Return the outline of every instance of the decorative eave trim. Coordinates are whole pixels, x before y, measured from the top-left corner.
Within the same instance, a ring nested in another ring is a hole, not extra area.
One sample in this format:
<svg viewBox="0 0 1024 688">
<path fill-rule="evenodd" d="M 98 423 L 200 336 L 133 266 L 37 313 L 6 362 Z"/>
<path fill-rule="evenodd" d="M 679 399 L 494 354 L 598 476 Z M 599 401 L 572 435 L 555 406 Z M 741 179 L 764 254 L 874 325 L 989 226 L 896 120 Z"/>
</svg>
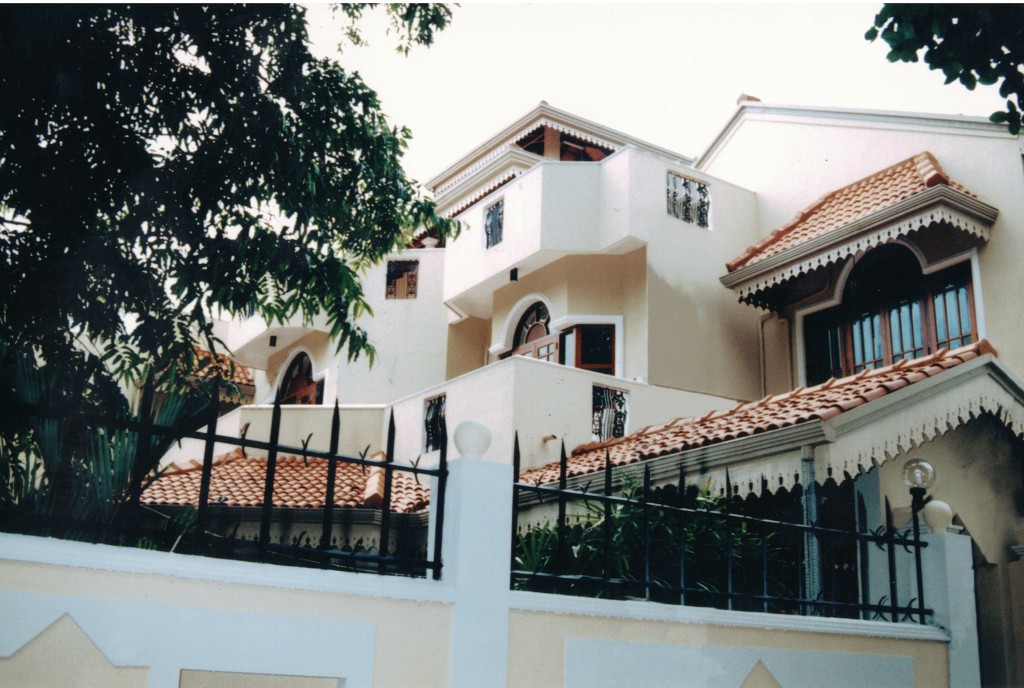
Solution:
<svg viewBox="0 0 1024 688">
<path fill-rule="evenodd" d="M 944 185 L 928 189 L 817 237 L 741 268 L 720 278 L 722 284 L 739 292 L 741 300 L 752 300 L 755 293 L 823 266 L 828 265 L 938 223 L 948 224 L 983 241 L 987 241 L 993 224 L 998 215 L 998 209 Z"/>
<path fill-rule="evenodd" d="M 456 215 L 504 183 L 530 169 L 543 161 L 543 158 L 516 148 L 506 147 L 500 153 L 488 158 L 485 164 L 475 170 L 471 177 L 465 178 L 466 184 L 446 193 L 440 193 L 436 196 L 435 201 L 440 214 L 447 217 Z"/>
<path fill-rule="evenodd" d="M 687 166 L 692 165 L 693 159 L 559 109 L 542 102 L 539 106 L 494 136 L 426 183 L 437 199 L 473 175 L 480 169 L 512 147 L 520 138 L 539 126 L 546 125 L 583 140 L 616 150 L 631 144 L 645 150 L 670 159 L 678 161 Z"/>
<path fill-rule="evenodd" d="M 989 353 L 826 420 L 812 420 L 770 431 L 614 467 L 613 487 L 620 487 L 627 476 L 641 476 L 645 465 L 650 467 L 653 481 L 674 481 L 683 467 L 688 483 L 706 486 L 714 493 L 724 493 L 726 470 L 736 494 L 761 493 L 763 477 L 770 492 L 783 487 L 790 491 L 801 479 L 803 460 L 814 458 L 816 481 L 846 473 L 855 476 L 911 450 L 988 412 L 1018 437 L 1024 439 L 1024 386 Z M 601 481 L 601 471 L 567 478 L 567 488 L 579 490 L 592 489 Z M 520 503 L 525 506 L 538 502 L 534 493 L 523 493 Z"/>
<path fill-rule="evenodd" d="M 919 382 L 828 421 L 837 439 L 816 458 L 816 464 L 855 475 L 912 450 L 987 413 L 995 417 L 1017 437 L 1024 438 L 1024 387 L 990 354 L 960 365 L 950 371 Z"/>
<path fill-rule="evenodd" d="M 652 481 L 676 481 L 682 466 L 688 484 L 706 485 L 712 493 L 724 493 L 726 470 L 732 483 L 744 494 L 749 491 L 760 494 L 762 477 L 766 479 L 772 492 L 781 487 L 791 490 L 798 481 L 803 448 L 833 441 L 835 433 L 820 420 L 813 420 L 782 428 L 705 446 L 645 459 L 613 468 L 613 490 L 623 485 L 627 476 L 642 478 L 644 467 L 650 465 Z M 602 471 L 567 477 L 567 489 L 594 491 L 594 486 L 602 480 Z M 520 495 L 520 504 L 525 507 L 539 502 L 535 493 L 527 492 Z M 753 489 L 746 489 L 753 482 Z"/>
</svg>

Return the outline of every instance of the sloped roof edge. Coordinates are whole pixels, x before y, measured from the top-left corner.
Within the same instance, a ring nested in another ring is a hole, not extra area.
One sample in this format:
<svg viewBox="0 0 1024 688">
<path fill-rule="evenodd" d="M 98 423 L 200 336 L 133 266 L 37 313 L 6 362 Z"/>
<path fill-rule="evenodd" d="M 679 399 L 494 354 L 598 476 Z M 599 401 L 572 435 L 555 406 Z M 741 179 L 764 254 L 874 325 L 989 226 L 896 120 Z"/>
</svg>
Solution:
<svg viewBox="0 0 1024 688">
<path fill-rule="evenodd" d="M 500 148 L 524 133 L 527 128 L 546 119 L 567 125 L 573 129 L 590 133 L 617 147 L 630 144 L 668 158 L 676 160 L 688 165 L 693 163 L 692 158 L 631 136 L 622 132 L 554 107 L 542 100 L 534 109 L 482 143 L 424 184 L 432 193 L 451 179 L 465 173 L 475 164 L 486 163 L 488 153 Z"/>
<path fill-rule="evenodd" d="M 823 266 L 837 262 L 871 248 L 900 238 L 938 222 L 944 222 L 982 241 L 988 241 L 991 228 L 998 216 L 998 209 L 966 194 L 944 185 L 938 185 L 856 219 L 845 225 L 756 261 L 742 265 L 719 278 L 724 286 L 740 291 L 741 297 L 746 298 L 763 289 Z"/>
<path fill-rule="evenodd" d="M 641 430 L 621 440 L 579 447 L 569 461 L 570 486 L 592 482 L 609 454 L 615 467 L 651 465 L 654 479 L 676 477 L 682 467 L 688 480 L 706 482 L 713 491 L 724 490 L 726 469 L 736 490 L 760 492 L 763 478 L 771 492 L 781 487 L 790 489 L 801 480 L 801 462 L 808 447 L 813 447 L 818 480 L 845 472 L 855 475 L 958 427 L 984 413 L 992 414 L 1018 437 L 1024 438 L 1024 386 L 995 357 L 995 350 L 984 340 L 974 344 L 836 380 L 808 389 L 802 388 L 695 419 L 680 419 Z M 701 424 L 707 425 L 709 434 L 698 445 L 654 450 L 658 443 L 646 439 L 687 429 L 700 431 Z M 521 482 L 545 484 L 555 482 L 558 462 L 523 472 Z M 824 403 L 819 410 L 808 409 L 798 418 L 784 402 L 821 395 Z M 731 422 L 736 413 L 754 419 L 759 426 L 741 430 L 742 421 Z M 733 428 L 730 434 L 719 437 L 722 422 Z"/>
<path fill-rule="evenodd" d="M 760 117 L 777 116 L 799 118 L 810 120 L 838 120 L 894 126 L 924 128 L 951 128 L 982 134 L 1013 138 L 1004 125 L 992 123 L 987 118 L 976 116 L 852 108 L 774 104 L 759 101 L 745 100 L 739 102 L 732 115 L 693 163 L 695 169 L 703 171 L 724 147 L 748 117 Z"/>
</svg>

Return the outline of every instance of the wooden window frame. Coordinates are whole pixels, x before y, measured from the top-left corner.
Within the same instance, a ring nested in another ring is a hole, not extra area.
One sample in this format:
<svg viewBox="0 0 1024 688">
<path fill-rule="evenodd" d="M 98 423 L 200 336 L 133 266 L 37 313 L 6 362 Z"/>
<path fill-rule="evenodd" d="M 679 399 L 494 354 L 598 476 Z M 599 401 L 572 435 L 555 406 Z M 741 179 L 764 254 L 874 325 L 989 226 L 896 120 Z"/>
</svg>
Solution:
<svg viewBox="0 0 1024 688">
<path fill-rule="evenodd" d="M 388 260 L 386 268 L 386 283 L 385 296 L 386 300 L 413 300 L 417 298 L 419 260 Z M 399 286 L 404 287 L 399 290 Z"/>
<path fill-rule="evenodd" d="M 956 347 L 978 341 L 978 328 L 972 276 L 968 265 L 961 264 L 934 274 L 922 276 L 915 294 L 902 299 L 885 301 L 869 306 L 860 307 L 844 305 L 811 316 L 822 321 L 814 324 L 816 332 L 809 332 L 805 325 L 804 340 L 805 352 L 810 353 L 810 338 L 838 331 L 840 339 L 841 376 L 855 375 L 865 370 L 891 365 L 899 361 L 932 354 L 940 349 L 949 347 L 953 340 L 962 340 Z M 961 332 L 958 337 L 949 337 L 949 328 L 947 323 L 947 338 L 938 338 L 935 304 L 936 296 L 947 292 L 951 286 L 957 293 L 961 288 L 965 290 L 970 333 Z M 922 346 L 907 348 L 897 356 L 893 352 L 892 329 L 892 311 L 906 304 L 916 304 L 920 307 Z M 867 316 L 878 319 L 881 342 L 881 356 L 868 358 L 866 354 L 860 363 L 855 362 L 854 326 L 856 321 Z M 807 384 L 816 384 L 824 380 L 810 378 L 812 361 L 806 360 Z M 837 371 L 835 367 L 829 366 L 833 377 Z"/>
</svg>

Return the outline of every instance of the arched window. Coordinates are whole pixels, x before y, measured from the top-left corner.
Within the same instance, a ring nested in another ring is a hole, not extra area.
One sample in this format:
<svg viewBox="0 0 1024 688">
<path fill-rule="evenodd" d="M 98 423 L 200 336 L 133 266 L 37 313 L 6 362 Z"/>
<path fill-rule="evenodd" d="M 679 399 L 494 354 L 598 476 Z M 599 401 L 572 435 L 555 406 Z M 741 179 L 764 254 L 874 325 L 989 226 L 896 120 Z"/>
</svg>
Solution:
<svg viewBox="0 0 1024 688">
<path fill-rule="evenodd" d="M 312 376 L 312 364 L 309 356 L 304 353 L 299 353 L 291 362 L 282 379 L 280 391 L 282 404 L 321 404 L 323 399 L 323 380 L 315 381 Z"/>
<path fill-rule="evenodd" d="M 554 362 L 558 362 L 558 336 L 551 334 L 549 329 L 550 315 L 546 305 L 539 301 L 531 305 L 525 312 L 517 324 L 513 336 L 513 348 L 507 355 L 521 355 Z"/>
<path fill-rule="evenodd" d="M 816 384 L 832 377 L 840 377 L 929 354 L 941 348 L 954 348 L 975 342 L 977 330 L 973 302 L 970 267 L 968 261 L 925 277 L 917 260 L 910 250 L 898 244 L 891 244 L 873 250 L 855 267 L 846 284 L 841 305 L 807 317 L 804 324 L 807 384 Z"/>
<path fill-rule="evenodd" d="M 514 348 L 549 335 L 548 326 L 550 315 L 547 308 L 543 302 L 536 302 L 528 308 L 517 324 L 513 344 Z"/>
</svg>

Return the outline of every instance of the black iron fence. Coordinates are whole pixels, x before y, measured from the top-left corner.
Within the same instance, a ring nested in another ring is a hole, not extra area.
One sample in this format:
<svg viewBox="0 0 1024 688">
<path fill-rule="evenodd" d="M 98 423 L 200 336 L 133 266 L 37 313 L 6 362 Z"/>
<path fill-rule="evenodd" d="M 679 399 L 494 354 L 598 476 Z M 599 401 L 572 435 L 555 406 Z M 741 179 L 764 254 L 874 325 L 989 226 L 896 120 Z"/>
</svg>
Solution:
<svg viewBox="0 0 1024 688">
<path fill-rule="evenodd" d="M 208 556 L 298 566 L 361 571 L 440 578 L 444 505 L 447 474 L 447 433 L 441 438 L 439 467 L 429 468 L 394 463 L 395 423 L 391 414 L 384 461 L 339 453 L 341 414 L 337 403 L 333 410 L 328 451 L 309 449 L 310 435 L 300 448 L 279 443 L 283 410 L 279 396 L 273 406 L 268 442 L 217 434 L 219 391 L 214 387 L 204 430 L 161 424 L 154 420 L 154 391 L 151 383 L 144 387 L 139 412 L 130 419 L 85 415 L 70 417 L 54 409 L 36 409 L 36 435 L 45 429 L 62 442 L 35 441 L 32 449 L 7 461 L 8 479 L 20 484 L 7 490 L 0 530 L 173 551 Z M 204 445 L 198 502 L 175 507 L 147 505 L 143 493 L 160 474 L 154 470 L 164 446 L 183 439 L 199 439 Z M 262 503 L 256 508 L 240 508 L 209 501 L 215 449 L 218 444 L 266 453 Z M 291 509 L 273 505 L 277 458 L 288 455 L 328 462 L 322 509 Z M 359 466 L 365 476 L 370 469 L 383 470 L 383 491 L 379 507 L 336 507 L 335 487 L 339 463 Z M 427 542 L 428 514 L 392 512 L 393 485 L 396 472 L 407 474 L 416 481 L 436 479 L 429 496 L 430 507 L 436 514 L 432 542 Z M 80 504 L 113 474 L 113 482 L 100 509 L 83 510 Z M 91 466 L 93 446 L 117 447 L 121 454 L 108 465 Z M 58 445 L 65 455 L 49 462 L 37 455 Z M 279 526 L 301 520 L 304 530 L 290 536 Z M 59 485 L 41 498 L 26 483 L 35 480 L 37 491 L 58 481 Z M 246 521 L 252 526 L 249 533 L 239 526 Z M 117 474 L 125 475 L 119 490 Z M 64 441 L 74 435 L 76 442 Z"/>
<path fill-rule="evenodd" d="M 921 539 L 915 510 L 912 528 L 896 529 L 888 500 L 885 505 L 885 524 L 869 530 L 864 500 L 846 484 L 818 486 L 820 493 L 778 492 L 744 500 L 735 495 L 727 475 L 725 494 L 714 495 L 696 485 L 688 485 L 682 468 L 675 484 L 652 485 L 650 468 L 624 467 L 627 477 L 613 490 L 613 466 L 606 455 L 604 470 L 579 490 L 567 488 L 567 460 L 563 447 L 558 485 L 520 483 L 520 459 L 517 441 L 514 458 L 511 586 L 518 589 L 614 599 L 642 599 L 672 604 L 763 612 L 927 623 L 932 614 L 923 599 L 921 551 L 928 544 Z M 808 496 L 821 517 L 815 520 L 806 518 Z M 912 580 L 899 580 L 907 572 L 912 572 Z"/>
</svg>

